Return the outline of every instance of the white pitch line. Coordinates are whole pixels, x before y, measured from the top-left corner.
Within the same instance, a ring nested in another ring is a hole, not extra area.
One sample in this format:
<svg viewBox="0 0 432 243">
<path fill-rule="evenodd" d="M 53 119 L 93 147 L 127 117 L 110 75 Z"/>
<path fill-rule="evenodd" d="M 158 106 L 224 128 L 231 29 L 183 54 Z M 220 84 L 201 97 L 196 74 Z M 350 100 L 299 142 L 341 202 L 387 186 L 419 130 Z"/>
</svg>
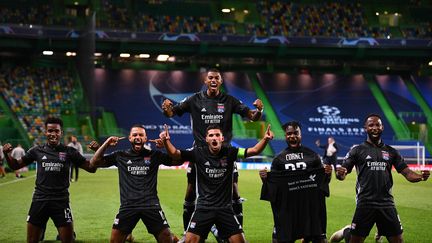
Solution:
<svg viewBox="0 0 432 243">
<path fill-rule="evenodd" d="M 37 175 L 31 175 L 33 176 L 28 176 L 28 177 L 17 179 L 3 183 L 0 183 L 0 186 L 2 186 L 14 183 L 21 181 L 23 181 L 34 177 Z"/>
</svg>

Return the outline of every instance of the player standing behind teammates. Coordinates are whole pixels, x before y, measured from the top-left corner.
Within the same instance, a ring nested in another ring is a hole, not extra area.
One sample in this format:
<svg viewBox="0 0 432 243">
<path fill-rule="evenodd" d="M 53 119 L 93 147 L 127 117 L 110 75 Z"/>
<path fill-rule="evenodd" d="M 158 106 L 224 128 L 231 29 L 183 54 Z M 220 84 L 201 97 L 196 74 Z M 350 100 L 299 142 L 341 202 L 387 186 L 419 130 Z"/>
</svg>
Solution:
<svg viewBox="0 0 432 243">
<path fill-rule="evenodd" d="M 175 160 L 190 161 L 197 173 L 196 182 L 197 194 L 196 207 L 187 229 L 186 238 L 186 243 L 198 243 L 201 239 L 205 239 L 211 227 L 215 224 L 219 231 L 220 235 L 223 239 L 227 239 L 232 243 L 243 243 L 245 240 L 242 228 L 232 208 L 232 184 L 234 164 L 237 158 L 243 158 L 257 155 L 262 152 L 269 141 L 274 137 L 269 125 L 263 137 L 254 147 L 245 149 L 223 144 L 224 138 L 221 128 L 216 125 L 207 126 L 206 135 L 207 146 L 196 146 L 191 151 L 183 150 L 177 150 L 171 142 L 168 130 L 165 124 L 165 131 L 160 134 L 160 138 L 164 144 L 168 154 Z"/>
<path fill-rule="evenodd" d="M 174 106 L 172 102 L 168 99 L 164 100 L 162 107 L 164 114 L 170 118 L 176 115 L 181 116 L 185 113 L 190 113 L 193 127 L 194 146 L 207 146 L 205 139 L 206 135 L 206 130 L 209 125 L 214 124 L 220 126 L 225 137 L 224 144 L 230 144 L 232 137 L 232 120 L 233 114 L 238 114 L 251 120 L 256 121 L 260 119 L 263 111 L 263 102 L 259 99 L 255 100 L 253 104 L 257 109 L 252 111 L 240 101 L 234 97 L 230 95 L 222 93 L 220 89 L 223 81 L 220 72 L 216 69 L 210 69 L 207 73 L 204 82 L 207 87 L 205 91 L 198 92 Z M 183 219 L 184 231 L 189 222 L 195 207 L 195 188 L 193 187 L 195 179 L 195 174 L 193 167 L 189 167 L 187 176 L 188 180 L 184 204 Z M 234 181 L 233 186 L 234 191 L 233 194 L 234 210 L 241 224 L 243 221 L 241 200 L 238 188 L 237 181 Z"/>
<path fill-rule="evenodd" d="M 301 143 L 302 139 L 301 124 L 296 121 L 292 121 L 282 125 L 285 132 L 286 140 L 288 147 L 279 153 L 273 160 L 271 166 L 271 172 L 278 172 L 289 171 L 301 173 L 315 169 L 324 168 L 326 176 L 325 182 L 327 182 L 322 189 L 322 193 L 321 200 L 317 202 L 320 213 L 319 219 L 320 217 L 321 225 L 311 221 L 311 223 L 308 230 L 320 231 L 321 235 L 303 235 L 305 242 L 313 241 L 314 242 L 326 242 L 326 211 L 325 196 L 329 196 L 329 192 L 328 183 L 331 177 L 332 166 L 328 164 L 323 164 L 318 154 L 309 148 L 302 145 Z M 288 237 L 294 235 L 299 235 L 299 232 L 293 232 L 291 228 L 287 230 L 286 228 L 283 229 L 275 223 L 275 228 L 272 236 L 273 238 L 273 242 L 280 242 L 278 240 L 282 234 Z M 300 219 L 295 215 L 288 215 L 284 220 L 290 220 L 293 222 L 284 225 L 295 225 L 295 221 Z M 259 172 L 260 176 L 263 181 L 267 179 L 267 167 Z M 282 217 L 281 215 L 274 215 L 274 219 Z M 311 217 L 309 216 L 301 215 L 304 217 Z"/>
<path fill-rule="evenodd" d="M 390 146 L 383 143 L 381 137 L 384 127 L 380 116 L 376 114 L 369 114 L 364 121 L 364 128 L 367 134 L 367 139 L 363 144 L 353 147 L 348 153 L 344 159 L 343 165 L 337 169 L 337 179 L 344 180 L 347 173 L 350 173 L 355 165 L 357 173 L 356 194 L 356 210 L 354 214 L 351 226 L 351 238 L 350 242 L 354 243 L 363 242 L 376 222 L 379 234 L 387 237 L 389 242 L 403 242 L 403 235 L 402 227 L 394 202 L 391 192 L 393 184 L 392 173 L 392 166 L 410 182 L 426 181 L 431 173 L 425 170 L 418 174 L 412 171 L 405 162 L 397 150 Z"/>
<path fill-rule="evenodd" d="M 49 218 L 52 219 L 59 233 L 60 238 L 62 242 L 73 242 L 73 223 L 72 212 L 69 203 L 70 170 L 74 163 L 89 172 L 93 173 L 97 170 L 89 164 L 91 163 L 83 157 L 80 153 L 73 148 L 66 146 L 60 142 L 63 134 L 63 123 L 61 119 L 53 117 L 48 117 L 45 122 L 45 135 L 47 139 L 46 144 L 33 147 L 19 160 L 14 159 L 11 155 L 12 148 L 10 144 L 5 144 L 3 148 L 8 164 L 12 169 L 17 170 L 36 161 L 37 165 L 36 179 L 32 202 L 27 219 L 27 242 L 32 243 L 38 242 L 42 232 Z"/>
<path fill-rule="evenodd" d="M 142 125 L 133 125 L 130 130 L 129 139 L 132 149 L 116 151 L 104 156 L 104 154 L 108 146 L 114 146 L 119 142 L 120 137 L 109 137 L 99 148 L 91 160 L 91 164 L 96 167 L 105 167 L 113 165 L 118 167 L 121 206 L 113 224 L 111 235 L 111 242 L 125 242 L 127 236 L 133 231 L 140 218 L 146 226 L 149 233 L 153 234 L 157 242 L 166 243 L 174 242 L 167 220 L 161 207 L 157 193 L 157 177 L 159 165 L 163 164 L 169 166 L 182 164 L 175 162 L 167 155 L 159 151 L 145 149 L 144 145 L 147 141 L 146 131 Z"/>
<path fill-rule="evenodd" d="M 81 143 L 79 142 L 78 141 L 76 136 L 71 136 L 70 139 L 70 143 L 69 143 L 66 145 L 75 148 L 82 156 L 83 154 L 83 149 Z M 71 171 L 71 181 L 74 182 L 74 181 L 76 182 L 78 181 L 79 171 L 79 167 L 75 166 Z M 73 179 L 74 169 L 75 171 L 75 179 Z"/>
<path fill-rule="evenodd" d="M 322 157 L 324 164 L 328 164 L 332 165 L 335 170 L 336 168 L 336 167 L 340 165 L 337 160 L 337 155 L 339 148 L 337 147 L 339 147 L 334 138 L 334 137 L 329 136 L 327 140 L 328 141 L 326 145 L 325 143 L 324 145 L 320 143 L 320 140 L 316 140 L 315 144 L 320 148 L 322 148 L 324 151 L 323 157 Z M 336 174 L 336 169 L 335 172 Z"/>
</svg>

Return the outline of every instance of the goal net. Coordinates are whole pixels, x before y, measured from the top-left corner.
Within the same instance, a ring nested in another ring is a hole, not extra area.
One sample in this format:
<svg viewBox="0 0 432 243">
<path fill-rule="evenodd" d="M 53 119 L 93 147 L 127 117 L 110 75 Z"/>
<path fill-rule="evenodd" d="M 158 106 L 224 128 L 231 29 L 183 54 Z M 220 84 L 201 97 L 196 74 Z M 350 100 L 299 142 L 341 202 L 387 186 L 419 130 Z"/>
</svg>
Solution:
<svg viewBox="0 0 432 243">
<path fill-rule="evenodd" d="M 425 164 L 425 146 L 421 145 L 418 142 L 417 145 L 389 145 L 391 146 L 397 150 L 398 150 L 400 154 L 404 157 L 406 163 L 411 164 L 416 164 L 419 166 L 424 166 Z"/>
</svg>

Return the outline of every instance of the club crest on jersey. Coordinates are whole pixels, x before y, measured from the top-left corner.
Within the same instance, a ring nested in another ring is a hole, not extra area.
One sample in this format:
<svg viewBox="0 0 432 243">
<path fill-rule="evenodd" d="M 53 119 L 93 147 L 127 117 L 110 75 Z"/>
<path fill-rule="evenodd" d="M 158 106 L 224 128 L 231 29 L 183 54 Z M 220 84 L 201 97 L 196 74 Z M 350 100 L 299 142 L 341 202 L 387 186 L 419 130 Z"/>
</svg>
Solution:
<svg viewBox="0 0 432 243">
<path fill-rule="evenodd" d="M 227 157 L 225 156 L 220 159 L 220 164 L 222 167 L 226 167 L 227 165 Z"/>
<path fill-rule="evenodd" d="M 144 157 L 144 163 L 145 165 L 149 165 L 151 162 L 150 161 L 150 157 Z"/>
<path fill-rule="evenodd" d="M 382 151 L 382 156 L 384 160 L 389 160 L 390 156 L 388 152 L 386 151 Z"/>
<path fill-rule="evenodd" d="M 66 159 L 66 153 L 64 152 L 59 152 L 59 160 L 61 161 L 65 161 Z"/>
<path fill-rule="evenodd" d="M 196 222 L 192 222 L 191 221 L 190 226 L 191 229 L 195 228 L 196 224 Z"/>
<path fill-rule="evenodd" d="M 222 113 L 224 112 L 224 104 L 222 103 L 218 103 L 217 106 L 217 112 Z"/>
</svg>

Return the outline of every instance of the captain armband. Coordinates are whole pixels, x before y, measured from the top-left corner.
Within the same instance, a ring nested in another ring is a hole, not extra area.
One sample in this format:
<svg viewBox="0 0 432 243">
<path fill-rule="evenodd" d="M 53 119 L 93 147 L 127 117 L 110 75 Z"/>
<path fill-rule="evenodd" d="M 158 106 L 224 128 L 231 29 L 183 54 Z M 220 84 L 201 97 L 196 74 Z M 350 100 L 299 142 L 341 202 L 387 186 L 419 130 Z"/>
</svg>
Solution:
<svg viewBox="0 0 432 243">
<path fill-rule="evenodd" d="M 237 158 L 245 158 L 246 156 L 247 149 L 243 148 L 240 148 L 238 149 Z"/>
</svg>

